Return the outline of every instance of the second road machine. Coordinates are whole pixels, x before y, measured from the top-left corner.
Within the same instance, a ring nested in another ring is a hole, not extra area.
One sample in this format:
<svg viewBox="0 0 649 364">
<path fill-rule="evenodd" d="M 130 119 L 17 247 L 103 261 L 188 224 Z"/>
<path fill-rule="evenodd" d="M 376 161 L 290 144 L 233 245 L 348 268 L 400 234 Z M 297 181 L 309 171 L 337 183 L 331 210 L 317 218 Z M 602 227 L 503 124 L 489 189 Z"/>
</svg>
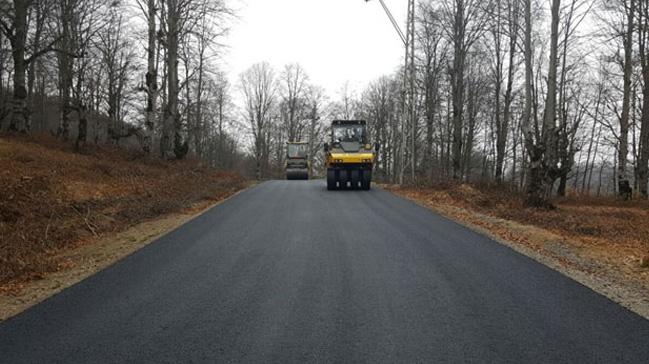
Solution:
<svg viewBox="0 0 649 364">
<path fill-rule="evenodd" d="M 309 174 L 308 149 L 308 144 L 304 142 L 289 142 L 287 145 L 286 174 L 286 178 L 289 180 L 301 179 L 302 180 L 309 180 Z"/>
</svg>

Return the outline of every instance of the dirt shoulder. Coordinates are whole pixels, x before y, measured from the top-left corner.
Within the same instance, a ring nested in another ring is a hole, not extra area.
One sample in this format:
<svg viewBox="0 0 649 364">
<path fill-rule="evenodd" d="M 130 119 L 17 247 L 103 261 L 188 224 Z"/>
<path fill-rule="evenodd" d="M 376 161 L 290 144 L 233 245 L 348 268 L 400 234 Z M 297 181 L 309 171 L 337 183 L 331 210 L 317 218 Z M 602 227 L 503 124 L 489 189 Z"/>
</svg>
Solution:
<svg viewBox="0 0 649 364">
<path fill-rule="evenodd" d="M 0 253 L 0 320 L 5 319 L 89 276 L 137 250 L 205 210 L 249 186 L 249 182 L 233 172 L 213 170 L 196 160 L 168 161 L 147 157 L 135 152 L 108 146 L 91 148 L 81 153 L 75 153 L 67 146 L 50 139 L 0 138 Z"/>
<path fill-rule="evenodd" d="M 169 214 L 153 220 L 138 224 L 118 233 L 62 250 L 52 258 L 60 262 L 58 271 L 43 275 L 41 278 L 15 281 L 0 288 L 0 322 L 9 318 L 112 265 L 114 263 L 144 247 L 162 236 L 205 212 L 210 208 L 223 202 L 203 201 L 181 212 Z"/>
<path fill-rule="evenodd" d="M 466 185 L 432 187 L 408 187 L 382 186 L 387 190 L 412 200 L 486 235 L 503 244 L 552 268 L 649 319 L 649 205 L 645 201 L 625 202 L 603 198 L 571 198 L 558 202 L 556 210 L 548 211 L 523 208 L 518 193 L 490 187 L 479 188 Z"/>
</svg>

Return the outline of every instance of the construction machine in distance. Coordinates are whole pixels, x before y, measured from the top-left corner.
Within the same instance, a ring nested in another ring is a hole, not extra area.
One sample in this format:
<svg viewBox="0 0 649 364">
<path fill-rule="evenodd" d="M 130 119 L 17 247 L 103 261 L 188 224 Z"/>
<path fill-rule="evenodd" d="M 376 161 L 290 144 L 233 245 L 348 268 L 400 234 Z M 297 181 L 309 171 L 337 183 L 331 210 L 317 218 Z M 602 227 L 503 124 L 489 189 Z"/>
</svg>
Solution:
<svg viewBox="0 0 649 364">
<path fill-rule="evenodd" d="M 309 180 L 309 175 L 308 148 L 308 144 L 304 142 L 288 142 L 287 145 L 286 172 L 286 176 L 287 180 Z"/>
<path fill-rule="evenodd" d="M 372 174 L 375 158 L 379 145 L 372 146 L 368 140 L 366 121 L 360 120 L 333 120 L 331 127 L 331 143 L 325 143 L 327 178 L 327 189 L 332 190 L 349 188 L 367 190 L 371 189 Z"/>
</svg>

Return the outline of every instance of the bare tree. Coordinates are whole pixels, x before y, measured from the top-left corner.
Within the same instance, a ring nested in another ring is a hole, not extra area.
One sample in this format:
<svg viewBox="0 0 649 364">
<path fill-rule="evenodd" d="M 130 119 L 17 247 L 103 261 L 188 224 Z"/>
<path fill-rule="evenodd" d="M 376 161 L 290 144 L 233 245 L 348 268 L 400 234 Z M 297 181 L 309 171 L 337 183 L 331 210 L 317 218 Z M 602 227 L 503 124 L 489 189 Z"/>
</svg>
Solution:
<svg viewBox="0 0 649 364">
<path fill-rule="evenodd" d="M 58 58 L 59 96 L 59 109 L 60 113 L 59 124 L 56 134 L 64 140 L 68 139 L 70 135 L 70 114 L 72 111 L 71 100 L 71 96 L 73 77 L 73 59 L 76 55 L 74 51 L 72 28 L 77 7 L 77 0 L 60 0 L 57 4 L 57 9 L 59 21 L 57 31 L 59 41 L 57 54 Z"/>
<path fill-rule="evenodd" d="M 29 48 L 27 43 L 28 27 L 28 14 L 30 10 L 34 5 L 33 0 L 14 0 L 13 3 L 7 1 L 0 4 L 0 28 L 5 37 L 9 40 L 13 61 L 13 94 L 11 119 L 10 123 L 9 130 L 25 132 L 31 127 L 30 116 L 31 112 L 28 108 L 27 100 L 28 92 L 26 82 L 26 72 L 28 67 L 39 57 L 52 50 L 53 42 L 40 48 L 40 34 L 34 48 L 29 56 L 26 55 Z M 42 28 L 44 19 L 38 16 L 38 26 Z M 40 4 L 36 7 L 40 8 Z"/>
<path fill-rule="evenodd" d="M 532 87 L 533 71 L 532 38 L 532 0 L 524 0 L 524 16 L 525 20 L 524 41 L 525 75 L 525 103 L 521 127 L 523 131 L 526 149 L 530 157 L 530 172 L 535 172 L 528 183 L 528 195 L 527 204 L 537 206 L 547 205 L 547 201 L 543 185 L 539 185 L 542 177 L 538 171 L 541 167 L 541 160 L 542 146 L 535 145 L 535 137 L 540 139 L 538 128 L 532 129 L 532 124 L 533 85 Z"/>
<path fill-rule="evenodd" d="M 349 88 L 349 82 L 345 82 L 343 86 L 339 89 L 339 101 L 336 106 L 336 118 L 347 120 L 353 118 L 356 107 L 355 99 L 355 95 L 353 91 Z"/>
<path fill-rule="evenodd" d="M 97 34 L 98 39 L 96 47 L 101 57 L 101 65 L 102 69 L 105 73 L 106 83 L 105 91 L 107 104 L 107 112 L 110 123 L 108 127 L 108 136 L 117 143 L 121 137 L 129 136 L 134 133 L 140 134 L 142 130 L 132 127 L 126 127 L 124 120 L 124 115 L 123 108 L 127 90 L 128 81 L 130 77 L 129 71 L 133 70 L 132 64 L 134 56 L 133 52 L 124 36 L 124 22 L 122 13 L 122 9 L 115 6 L 109 9 L 108 14 L 108 24 L 100 30 Z"/>
<path fill-rule="evenodd" d="M 465 62 L 467 53 L 473 44 L 483 35 L 486 30 L 485 24 L 488 20 L 487 14 L 491 7 L 491 1 L 471 0 L 446 0 L 442 2 L 445 16 L 446 30 L 453 47 L 453 62 L 450 69 L 452 94 L 452 113 L 453 123 L 452 162 L 453 178 L 457 179 L 461 178 L 463 148 L 462 144 L 463 138 L 463 129 L 464 95 L 465 91 L 464 78 Z"/>
<path fill-rule="evenodd" d="M 287 141 L 292 142 L 299 141 L 302 129 L 306 126 L 304 125 L 305 101 L 305 95 L 307 88 L 308 77 L 303 68 L 298 64 L 288 64 L 284 69 L 280 76 L 281 111 L 283 122 L 287 131 Z"/>
<path fill-rule="evenodd" d="M 641 195 L 645 198 L 649 197 L 648 189 L 649 175 L 649 4 L 641 1 L 638 4 L 637 14 L 638 22 L 638 42 L 639 48 L 638 50 L 642 74 L 642 97 L 643 95 L 640 135 L 639 138 L 639 157 L 637 162 L 638 178 L 638 184 Z"/>
<path fill-rule="evenodd" d="M 495 54 L 496 58 L 494 67 L 495 84 L 494 91 L 496 96 L 495 105 L 496 149 L 495 178 L 498 183 L 503 183 L 504 165 L 507 148 L 508 133 L 510 126 L 512 110 L 511 110 L 513 99 L 513 90 L 516 73 L 518 67 L 517 52 L 517 46 L 519 30 L 519 18 L 520 14 L 519 1 L 505 1 L 505 5 L 506 19 L 502 13 L 503 9 L 502 1 L 498 0 L 496 4 L 496 21 L 494 29 L 492 29 L 493 36 L 495 43 Z M 508 38 L 507 63 L 507 74 L 504 98 L 503 114 L 501 118 L 500 111 L 501 84 L 503 81 L 503 62 L 501 54 L 501 41 L 504 32 Z"/>
<path fill-rule="evenodd" d="M 433 155 L 435 136 L 435 121 L 441 101 L 440 83 L 442 82 L 442 69 L 446 61 L 447 51 L 447 44 L 443 40 L 443 30 L 440 26 L 438 10 L 430 4 L 422 3 L 419 9 L 420 13 L 418 39 L 423 66 L 422 85 L 422 91 L 424 107 L 425 131 L 425 146 L 423 158 L 429 181 L 432 181 L 435 172 L 432 155 Z"/>
<path fill-rule="evenodd" d="M 633 49 L 634 27 L 635 10 L 636 0 L 622 0 L 622 4 L 626 15 L 626 29 L 623 35 L 624 58 L 623 73 L 623 103 L 621 116 L 619 120 L 619 141 L 617 167 L 617 174 L 618 186 L 628 182 L 627 177 L 628 133 L 629 135 L 629 119 L 631 99 L 631 89 L 633 66 Z"/>
<path fill-rule="evenodd" d="M 396 165 L 400 146 L 399 108 L 401 103 L 400 88 L 400 81 L 394 77 L 384 76 L 370 84 L 365 91 L 363 99 L 364 114 L 370 121 L 371 134 L 373 139 L 381 145 L 377 160 L 376 172 L 379 176 L 395 181 L 397 178 L 398 169 Z"/>
<path fill-rule="evenodd" d="M 259 63 L 254 65 L 246 71 L 240 75 L 240 84 L 245 104 L 244 109 L 246 119 L 250 126 L 253 139 L 253 151 L 255 159 L 257 180 L 263 178 L 267 172 L 268 157 L 267 152 L 269 130 L 271 122 L 271 113 L 275 103 L 277 86 L 274 72 L 268 63 Z"/>
<path fill-rule="evenodd" d="M 202 48 L 204 53 L 206 48 L 208 28 L 206 20 L 215 23 L 221 22 L 223 14 L 229 14 L 229 10 L 224 4 L 222 0 L 165 0 L 162 15 L 162 21 L 166 54 L 166 60 L 165 64 L 167 89 L 165 111 L 163 121 L 160 147 L 162 155 L 168 155 L 173 147 L 173 155 L 177 158 L 183 158 L 189 151 L 189 137 L 185 136 L 188 132 L 179 109 L 181 88 L 188 86 L 190 73 L 185 69 L 185 80 L 181 83 L 179 72 L 181 45 L 191 41 L 190 35 L 198 34 L 199 43 L 204 42 Z M 185 68 L 189 62 L 189 58 L 185 58 Z M 192 115 L 185 113 L 185 117 Z M 200 70 L 205 69 L 199 65 Z"/>
<path fill-rule="evenodd" d="M 179 58 L 179 46 L 183 21 L 181 18 L 187 4 L 187 0 L 166 0 L 166 36 L 165 40 L 166 50 L 167 92 L 167 104 L 166 104 L 162 136 L 160 146 L 160 151 L 163 156 L 167 157 L 172 150 L 176 158 L 180 158 L 184 157 L 188 150 L 188 144 L 183 141 L 182 128 L 182 121 L 178 109 L 180 90 L 178 70 Z"/>
<path fill-rule="evenodd" d="M 142 148 L 146 153 L 150 153 L 152 149 L 152 144 L 153 134 L 155 127 L 155 121 L 157 117 L 157 103 L 159 94 L 158 75 L 158 62 L 157 58 L 158 42 L 158 30 L 156 22 L 159 4 L 157 0 L 136 0 L 145 17 L 147 24 L 147 71 L 145 77 L 145 84 L 142 88 L 146 93 L 147 97 L 145 111 L 144 135 Z"/>
</svg>

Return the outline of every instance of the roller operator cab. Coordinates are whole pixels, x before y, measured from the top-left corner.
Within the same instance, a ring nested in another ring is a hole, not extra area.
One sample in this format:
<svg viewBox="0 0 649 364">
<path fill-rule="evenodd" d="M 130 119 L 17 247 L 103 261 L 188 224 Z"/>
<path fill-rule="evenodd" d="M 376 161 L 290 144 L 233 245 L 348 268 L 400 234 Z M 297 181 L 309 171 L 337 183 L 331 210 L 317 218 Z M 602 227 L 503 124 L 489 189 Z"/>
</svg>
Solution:
<svg viewBox="0 0 649 364">
<path fill-rule="evenodd" d="M 308 145 L 306 142 L 289 142 L 287 145 L 286 168 L 286 178 L 289 180 L 294 180 L 298 179 L 305 180 L 309 179 Z"/>
<path fill-rule="evenodd" d="M 346 189 L 357 189 L 370 190 L 371 184 L 373 167 L 378 149 L 378 144 L 374 147 L 369 143 L 366 122 L 361 120 L 334 120 L 331 126 L 331 140 L 324 146 L 326 155 L 327 185 L 327 190 Z"/>
</svg>

